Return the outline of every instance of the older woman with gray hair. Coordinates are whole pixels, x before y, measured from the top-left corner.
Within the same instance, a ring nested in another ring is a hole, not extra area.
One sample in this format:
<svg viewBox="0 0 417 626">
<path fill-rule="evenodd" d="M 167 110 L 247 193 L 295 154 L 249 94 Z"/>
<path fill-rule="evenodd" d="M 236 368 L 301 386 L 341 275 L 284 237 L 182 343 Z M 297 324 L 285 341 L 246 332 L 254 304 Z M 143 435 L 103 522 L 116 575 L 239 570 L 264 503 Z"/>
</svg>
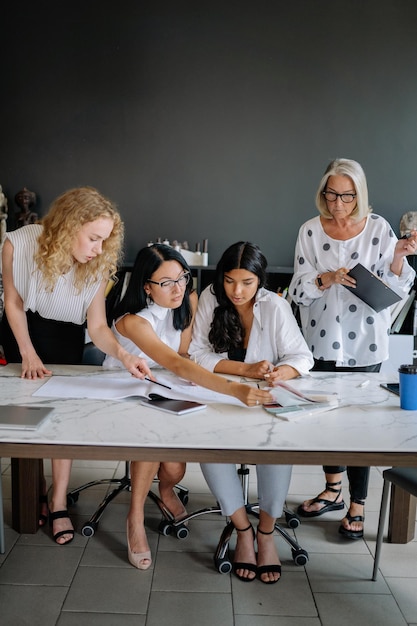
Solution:
<svg viewBox="0 0 417 626">
<path fill-rule="evenodd" d="M 397 240 L 389 223 L 381 216 L 373 213 L 369 205 L 366 177 L 360 164 L 353 160 L 340 158 L 329 164 L 320 182 L 316 196 L 316 206 L 320 214 L 301 225 L 296 244 L 294 274 L 289 289 L 290 296 L 299 306 L 302 329 L 315 361 L 314 370 L 338 372 L 347 371 L 379 371 L 382 361 L 388 359 L 389 336 L 391 321 L 389 308 L 377 313 L 344 286 L 355 287 L 355 280 L 347 274 L 358 262 L 384 280 L 395 291 L 405 297 L 413 283 L 415 274 L 405 257 L 416 252 L 417 234 L 414 230 L 408 239 Z M 350 495 L 350 506 L 338 529 L 341 534 L 350 539 L 357 539 L 363 536 L 365 502 L 369 477 L 369 467 L 347 467 Z M 298 509 L 299 516 L 316 517 L 327 512 L 344 509 L 341 481 L 345 466 L 325 466 L 326 488 L 315 498 L 303 502 Z"/>
</svg>

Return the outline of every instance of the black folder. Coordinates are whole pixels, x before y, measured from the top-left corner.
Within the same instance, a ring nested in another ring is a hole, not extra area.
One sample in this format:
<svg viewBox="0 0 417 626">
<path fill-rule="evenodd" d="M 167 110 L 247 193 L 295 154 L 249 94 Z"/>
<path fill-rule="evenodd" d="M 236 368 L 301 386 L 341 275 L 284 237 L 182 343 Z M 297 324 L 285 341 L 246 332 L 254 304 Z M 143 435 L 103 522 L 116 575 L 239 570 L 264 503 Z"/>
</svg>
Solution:
<svg viewBox="0 0 417 626">
<path fill-rule="evenodd" d="M 403 296 L 399 295 L 393 290 L 382 280 L 376 275 L 359 263 L 355 267 L 348 271 L 348 275 L 352 277 L 356 280 L 356 288 L 349 287 L 344 285 L 348 290 L 367 304 L 377 312 L 379 312 L 401 300 Z"/>
</svg>

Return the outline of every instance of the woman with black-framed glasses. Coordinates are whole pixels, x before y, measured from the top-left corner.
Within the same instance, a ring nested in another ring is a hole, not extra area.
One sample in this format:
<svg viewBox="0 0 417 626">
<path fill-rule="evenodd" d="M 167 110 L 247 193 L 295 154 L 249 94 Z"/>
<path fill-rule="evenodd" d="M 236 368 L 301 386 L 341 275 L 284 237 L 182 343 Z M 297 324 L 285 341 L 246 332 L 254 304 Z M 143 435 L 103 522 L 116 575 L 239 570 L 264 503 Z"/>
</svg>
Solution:
<svg viewBox="0 0 417 626">
<path fill-rule="evenodd" d="M 139 251 L 125 295 L 114 311 L 113 332 L 122 346 L 144 359 L 149 367 L 163 367 L 192 382 L 218 392 L 233 396 L 250 406 L 272 401 L 272 396 L 266 391 L 235 382 L 231 382 L 204 369 L 188 358 L 188 349 L 191 339 L 192 324 L 197 305 L 197 295 L 192 286 L 190 269 L 181 254 L 172 247 L 161 244 L 155 244 Z M 151 556 L 144 525 L 144 505 L 153 479 L 158 474 L 161 499 L 177 521 L 187 514 L 173 488 L 184 477 L 185 463 L 175 462 L 167 463 L 135 461 L 131 463 L 131 503 L 127 521 L 128 558 L 131 564 L 139 569 L 146 570 L 151 566 Z M 106 357 L 103 368 L 121 367 L 121 363 L 112 357 Z"/>
<path fill-rule="evenodd" d="M 382 361 L 388 359 L 388 346 L 391 323 L 390 308 L 376 312 L 345 287 L 355 287 L 355 280 L 347 274 L 358 262 L 384 280 L 395 291 L 405 297 L 413 283 L 415 274 L 405 257 L 416 252 L 417 233 L 413 231 L 408 239 L 397 240 L 389 223 L 381 216 L 373 213 L 368 202 L 367 182 L 362 167 L 355 161 L 347 159 L 336 159 L 329 164 L 320 182 L 316 197 L 316 206 L 320 215 L 309 220 L 300 228 L 295 253 L 294 273 L 289 289 L 290 296 L 299 306 L 303 333 L 315 359 L 314 371 L 379 371 Z M 315 498 L 303 502 L 298 509 L 299 516 L 314 517 L 344 508 L 342 493 L 342 474 L 347 468 L 350 496 L 350 505 L 338 531 L 349 540 L 363 537 L 365 500 L 367 496 L 369 468 L 359 467 L 325 466 L 326 488 Z"/>
</svg>

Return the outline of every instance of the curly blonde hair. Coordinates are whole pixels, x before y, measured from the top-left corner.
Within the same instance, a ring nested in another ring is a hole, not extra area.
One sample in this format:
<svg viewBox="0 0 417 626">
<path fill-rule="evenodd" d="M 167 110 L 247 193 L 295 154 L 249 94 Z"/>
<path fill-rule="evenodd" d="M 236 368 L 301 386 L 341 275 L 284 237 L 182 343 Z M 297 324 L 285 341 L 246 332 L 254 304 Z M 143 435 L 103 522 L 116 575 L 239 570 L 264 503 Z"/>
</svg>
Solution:
<svg viewBox="0 0 417 626">
<path fill-rule="evenodd" d="M 52 204 L 47 215 L 39 221 L 43 227 L 43 231 L 38 239 L 38 249 L 35 259 L 48 288 L 52 291 L 60 275 L 65 274 L 75 265 L 75 287 L 79 291 L 86 285 L 101 280 L 108 279 L 116 273 L 122 247 L 124 231 L 120 215 L 113 203 L 91 187 L 81 187 L 68 190 L 58 197 Z M 78 263 L 72 255 L 72 248 L 75 237 L 83 225 L 94 221 L 100 218 L 110 218 L 113 222 L 113 228 L 109 237 L 103 241 L 102 252 L 88 263 Z"/>
</svg>

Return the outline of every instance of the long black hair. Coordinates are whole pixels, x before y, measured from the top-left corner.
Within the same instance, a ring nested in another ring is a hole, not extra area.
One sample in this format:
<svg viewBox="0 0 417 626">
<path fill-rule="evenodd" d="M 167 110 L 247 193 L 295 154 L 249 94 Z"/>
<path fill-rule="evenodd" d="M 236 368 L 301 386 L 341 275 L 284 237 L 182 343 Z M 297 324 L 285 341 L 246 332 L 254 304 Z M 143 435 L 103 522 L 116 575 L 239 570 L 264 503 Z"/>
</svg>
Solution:
<svg viewBox="0 0 417 626">
<path fill-rule="evenodd" d="M 189 266 L 179 252 L 169 246 L 161 244 L 153 244 L 155 245 L 143 248 L 137 254 L 129 283 L 125 295 L 114 310 L 113 318 L 117 319 L 126 313 L 130 313 L 134 314 L 148 307 L 148 300 L 144 287 L 147 282 L 164 261 L 177 261 L 182 267 L 184 271 L 191 273 Z M 192 284 L 192 279 L 186 286 L 183 300 L 180 306 L 173 310 L 173 325 L 176 330 L 183 330 L 190 325 L 192 318 L 192 314 L 189 295 L 193 289 Z"/>
<path fill-rule="evenodd" d="M 228 248 L 223 254 L 216 267 L 215 274 L 211 289 L 216 297 L 218 304 L 214 311 L 209 336 L 209 340 L 213 347 L 215 352 L 220 353 L 226 352 L 233 348 L 243 347 L 244 330 L 237 310 L 226 294 L 224 288 L 224 274 L 235 269 L 244 269 L 256 275 L 259 281 L 258 288 L 266 286 L 267 278 L 266 272 L 267 260 L 257 245 L 247 242 L 239 241 Z"/>
</svg>

